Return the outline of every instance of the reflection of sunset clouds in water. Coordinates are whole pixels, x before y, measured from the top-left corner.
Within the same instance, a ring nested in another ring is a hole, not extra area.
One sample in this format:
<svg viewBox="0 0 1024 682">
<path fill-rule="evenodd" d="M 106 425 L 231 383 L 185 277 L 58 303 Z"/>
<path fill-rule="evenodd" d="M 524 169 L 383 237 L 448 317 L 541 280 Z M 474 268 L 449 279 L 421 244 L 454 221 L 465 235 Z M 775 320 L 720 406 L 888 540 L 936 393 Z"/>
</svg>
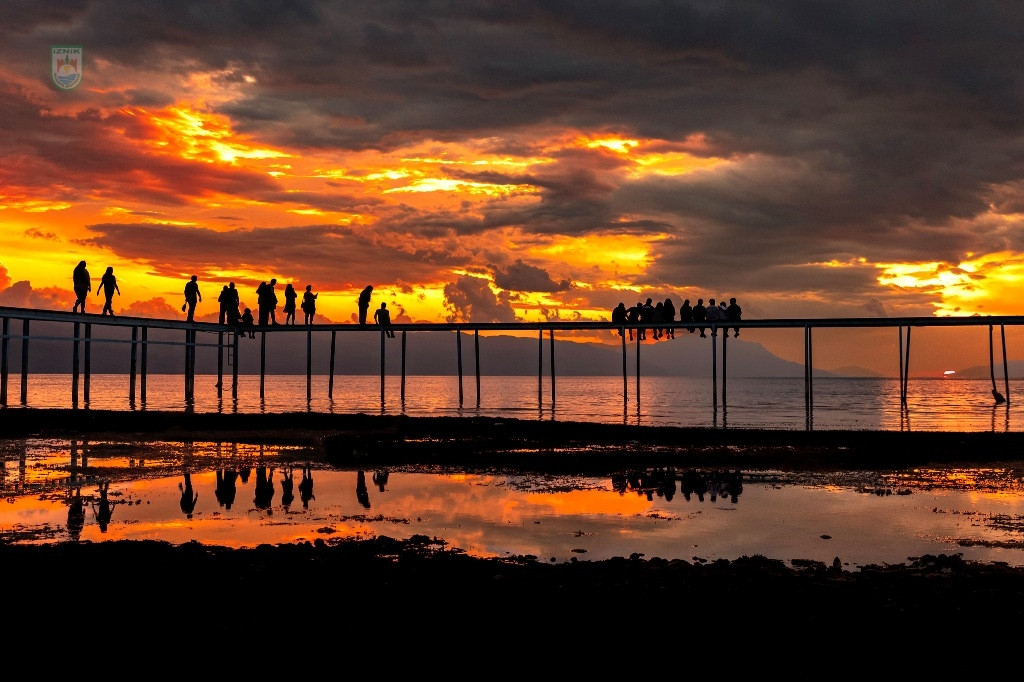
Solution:
<svg viewBox="0 0 1024 682">
<path fill-rule="evenodd" d="M 758 554 L 783 560 L 806 559 L 831 563 L 834 556 L 851 566 L 903 562 L 913 555 L 962 553 L 965 558 L 1024 565 L 1024 498 L 1018 473 L 999 469 L 916 470 L 910 474 L 781 474 L 777 472 L 744 472 L 742 489 L 733 503 L 727 495 L 685 496 L 679 484 L 662 489 L 635 489 L 603 477 L 529 476 L 424 473 L 390 470 L 382 492 L 366 469 L 365 507 L 357 492 L 357 471 L 313 468 L 314 492 L 307 509 L 297 502 L 282 506 L 280 480 L 287 451 L 264 448 L 264 465 L 275 468 L 270 506 L 262 509 L 254 504 L 257 458 L 215 456 L 215 444 L 192 445 L 192 483 L 198 499 L 191 519 L 180 508 L 181 461 L 172 443 L 140 448 L 150 455 L 144 466 L 125 452 L 111 459 L 91 455 L 81 488 L 86 507 L 99 500 L 99 481 L 108 479 L 112 517 L 105 533 L 90 513 L 80 533 L 80 541 L 147 540 L 240 547 L 386 536 L 401 539 L 423 534 L 475 556 L 532 555 L 543 561 L 598 560 L 617 556 L 711 561 Z M 42 481 L 43 475 L 29 471 L 40 465 L 54 481 L 49 487 L 17 489 L 9 448 L 5 451 L 4 504 L 0 506 L 0 533 L 5 541 L 50 542 L 67 540 L 67 474 L 55 464 L 61 452 L 27 459 L 25 480 Z M 252 467 L 248 480 L 237 478 L 235 503 L 228 510 L 218 502 L 216 470 L 224 466 Z M 111 444 L 95 443 L 97 450 L 114 449 Z M 299 472 L 305 462 L 289 462 Z M 678 483 L 683 469 L 669 477 Z M 46 449 L 29 443 L 30 451 Z"/>
</svg>

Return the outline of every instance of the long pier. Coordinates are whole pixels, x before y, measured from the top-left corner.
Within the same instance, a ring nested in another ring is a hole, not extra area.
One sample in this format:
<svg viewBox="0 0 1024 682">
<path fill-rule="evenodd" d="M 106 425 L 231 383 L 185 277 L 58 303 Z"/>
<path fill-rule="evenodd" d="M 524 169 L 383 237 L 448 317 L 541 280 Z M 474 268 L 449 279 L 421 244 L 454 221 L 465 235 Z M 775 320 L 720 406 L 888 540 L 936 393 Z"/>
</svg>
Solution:
<svg viewBox="0 0 1024 682">
<path fill-rule="evenodd" d="M 386 329 L 373 325 L 337 324 L 256 326 L 243 332 L 227 325 L 153 318 L 108 316 L 0 306 L 2 334 L 0 341 L 0 408 L 9 406 L 9 368 L 12 358 L 10 341 L 20 342 L 20 405 L 27 404 L 30 350 L 35 342 L 48 341 L 71 345 L 70 405 L 75 408 L 89 403 L 93 344 L 99 343 L 128 345 L 129 367 L 129 400 L 134 404 L 137 386 L 140 400 L 145 404 L 149 353 L 152 347 L 169 347 L 179 354 L 186 405 L 193 405 L 197 349 L 216 348 L 218 398 L 225 389 L 227 367 L 230 371 L 232 395 L 237 398 L 239 339 L 251 330 L 260 338 L 260 398 L 265 391 L 267 335 L 305 333 L 307 400 L 312 398 L 313 334 L 330 335 L 328 397 L 332 398 L 338 334 L 377 333 L 380 337 L 380 380 L 382 405 L 384 401 Z M 993 394 L 997 402 L 1010 402 L 1005 328 L 1024 325 L 1024 316 L 962 317 L 762 319 L 735 321 L 707 321 L 698 323 L 664 322 L 620 325 L 609 322 L 425 323 L 393 324 L 387 329 L 401 336 L 401 394 L 404 401 L 407 366 L 407 332 L 455 332 L 459 407 L 464 403 L 462 338 L 471 333 L 474 342 L 476 393 L 479 406 L 481 373 L 479 357 L 481 332 L 537 332 L 538 344 L 538 403 L 543 405 L 544 345 L 547 337 L 551 402 L 556 402 L 555 334 L 559 332 L 614 330 L 621 332 L 623 401 L 629 401 L 627 337 L 636 338 L 635 399 L 640 402 L 641 344 L 637 330 L 672 329 L 676 330 L 707 329 L 712 339 L 710 357 L 713 405 L 727 404 L 727 334 L 718 335 L 727 328 L 804 330 L 804 394 L 808 415 L 813 405 L 813 331 L 822 328 L 897 328 L 899 342 L 900 403 L 906 405 L 912 329 L 924 327 L 987 327 Z M 1004 392 L 997 391 L 994 333 L 998 327 Z M 116 329 L 123 338 L 95 338 L 96 327 Z M 33 331 L 33 325 L 46 327 L 42 333 Z"/>
</svg>

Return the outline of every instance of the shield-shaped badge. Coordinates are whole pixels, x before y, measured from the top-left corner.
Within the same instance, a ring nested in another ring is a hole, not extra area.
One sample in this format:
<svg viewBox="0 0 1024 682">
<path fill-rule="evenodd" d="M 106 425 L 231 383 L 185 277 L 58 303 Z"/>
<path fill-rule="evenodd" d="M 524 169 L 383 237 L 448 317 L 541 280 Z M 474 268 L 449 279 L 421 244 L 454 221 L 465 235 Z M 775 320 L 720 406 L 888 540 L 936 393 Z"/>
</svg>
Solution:
<svg viewBox="0 0 1024 682">
<path fill-rule="evenodd" d="M 83 71 L 82 46 L 61 46 L 51 46 L 51 70 L 53 83 L 61 90 L 72 90 L 81 83 Z"/>
</svg>

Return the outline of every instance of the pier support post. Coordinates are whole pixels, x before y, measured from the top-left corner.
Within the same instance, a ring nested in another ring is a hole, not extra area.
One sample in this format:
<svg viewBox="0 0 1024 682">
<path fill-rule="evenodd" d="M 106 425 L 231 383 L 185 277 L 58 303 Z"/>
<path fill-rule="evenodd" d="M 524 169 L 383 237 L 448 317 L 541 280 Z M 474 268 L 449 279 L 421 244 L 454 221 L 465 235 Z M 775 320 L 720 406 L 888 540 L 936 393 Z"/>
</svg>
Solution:
<svg viewBox="0 0 1024 682">
<path fill-rule="evenodd" d="M 20 401 L 23 406 L 27 404 L 28 377 L 29 345 L 30 336 L 29 331 L 30 320 L 26 319 L 23 322 L 23 336 L 21 350 L 21 367 L 20 390 Z"/>
<path fill-rule="evenodd" d="M 481 382 L 480 359 L 479 329 L 474 329 L 474 344 L 475 366 L 476 390 L 476 407 L 480 408 L 481 402 Z M 404 331 L 403 333 L 403 343 L 404 341 Z M 404 357 L 404 349 L 403 351 L 403 359 Z"/>
<path fill-rule="evenodd" d="M 131 331 L 130 363 L 129 394 L 129 403 L 131 408 L 135 407 L 136 390 L 137 356 L 138 327 L 133 325 Z"/>
<path fill-rule="evenodd" d="M 328 386 L 328 398 L 333 400 L 333 392 L 335 368 L 336 346 L 336 330 L 332 330 L 331 335 Z"/>
<path fill-rule="evenodd" d="M 8 366 L 9 330 L 9 318 L 4 317 L 2 321 L 2 339 L 0 339 L 0 406 L 7 406 Z"/>
<path fill-rule="evenodd" d="M 142 344 L 141 355 L 140 378 L 140 398 L 142 405 L 145 405 L 147 400 L 147 381 L 148 359 L 148 326 L 142 326 Z"/>
<path fill-rule="evenodd" d="M 456 328 L 457 363 L 458 373 L 458 387 L 459 407 L 461 408 L 464 402 L 463 381 L 462 345 L 462 337 L 461 328 Z"/>
</svg>

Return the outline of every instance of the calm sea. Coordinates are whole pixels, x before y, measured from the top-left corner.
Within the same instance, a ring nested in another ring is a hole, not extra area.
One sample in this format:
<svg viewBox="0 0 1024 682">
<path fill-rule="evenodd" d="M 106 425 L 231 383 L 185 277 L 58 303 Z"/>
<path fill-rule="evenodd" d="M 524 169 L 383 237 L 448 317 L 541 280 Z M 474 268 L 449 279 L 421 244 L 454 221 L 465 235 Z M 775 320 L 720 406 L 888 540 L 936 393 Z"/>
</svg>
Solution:
<svg viewBox="0 0 1024 682">
<path fill-rule="evenodd" d="M 417 376 L 386 376 L 382 385 L 379 375 L 335 376 L 330 397 L 328 376 L 313 376 L 308 392 L 305 375 L 267 375 L 261 388 L 259 375 L 240 375 L 236 399 L 227 376 L 222 394 L 218 395 L 216 375 L 197 375 L 194 402 L 190 407 L 185 401 L 182 375 L 148 375 L 145 403 L 138 385 L 132 402 L 128 375 L 91 375 L 88 405 L 80 382 L 79 407 L 120 410 L 157 410 L 236 413 L 275 413 L 305 411 L 331 413 L 405 414 L 411 416 L 493 416 L 529 419 L 651 425 L 816 430 L 1021 431 L 1024 427 L 1016 396 L 1000 381 L 996 389 L 1009 400 L 997 405 L 990 381 L 959 379 L 913 379 L 908 382 L 906 406 L 901 405 L 898 379 L 866 378 L 814 378 L 809 408 L 803 378 L 730 378 L 724 388 L 705 378 L 655 377 L 629 378 L 624 385 L 622 377 L 558 376 L 553 386 L 549 377 L 481 376 L 479 390 L 474 376 Z M 71 375 L 30 375 L 25 406 L 37 408 L 71 408 Z M 8 406 L 21 406 L 20 384 L 15 376 L 8 384 Z"/>
</svg>

